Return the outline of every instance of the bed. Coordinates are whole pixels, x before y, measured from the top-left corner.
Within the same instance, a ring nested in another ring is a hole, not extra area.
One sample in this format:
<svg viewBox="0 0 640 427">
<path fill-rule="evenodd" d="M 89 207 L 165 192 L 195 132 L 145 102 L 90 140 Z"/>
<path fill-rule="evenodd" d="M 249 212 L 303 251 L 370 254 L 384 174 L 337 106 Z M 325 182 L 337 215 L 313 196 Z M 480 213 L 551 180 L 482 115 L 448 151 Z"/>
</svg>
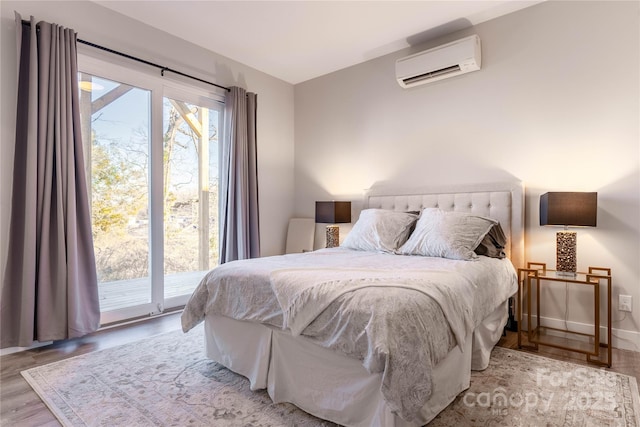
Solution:
<svg viewBox="0 0 640 427">
<path fill-rule="evenodd" d="M 182 325 L 185 332 L 204 320 L 206 354 L 211 359 L 248 378 L 253 389 L 266 389 L 274 402 L 290 402 L 314 416 L 346 426 L 416 426 L 428 423 L 469 386 L 471 370 L 484 370 L 507 321 L 508 299 L 518 290 L 514 265 L 521 265 L 524 257 L 524 189 L 520 182 L 495 183 L 399 190 L 380 186 L 367 192 L 359 219 L 341 247 L 310 252 L 226 263 L 208 273 L 194 292 L 182 315 Z M 491 230 L 504 231 L 503 257 L 479 255 L 478 242 L 486 243 Z"/>
</svg>

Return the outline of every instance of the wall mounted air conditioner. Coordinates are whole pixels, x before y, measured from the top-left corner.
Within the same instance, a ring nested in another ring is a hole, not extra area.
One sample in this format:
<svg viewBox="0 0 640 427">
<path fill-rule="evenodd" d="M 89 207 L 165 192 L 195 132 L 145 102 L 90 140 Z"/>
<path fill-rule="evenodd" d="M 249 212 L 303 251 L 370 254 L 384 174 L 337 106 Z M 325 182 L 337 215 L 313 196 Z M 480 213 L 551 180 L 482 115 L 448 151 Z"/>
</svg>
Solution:
<svg viewBox="0 0 640 427">
<path fill-rule="evenodd" d="M 422 84 L 433 82 L 477 70 L 481 69 L 481 48 L 479 36 L 473 35 L 468 37 L 396 60 L 396 78 L 400 86 L 407 88 Z"/>
</svg>

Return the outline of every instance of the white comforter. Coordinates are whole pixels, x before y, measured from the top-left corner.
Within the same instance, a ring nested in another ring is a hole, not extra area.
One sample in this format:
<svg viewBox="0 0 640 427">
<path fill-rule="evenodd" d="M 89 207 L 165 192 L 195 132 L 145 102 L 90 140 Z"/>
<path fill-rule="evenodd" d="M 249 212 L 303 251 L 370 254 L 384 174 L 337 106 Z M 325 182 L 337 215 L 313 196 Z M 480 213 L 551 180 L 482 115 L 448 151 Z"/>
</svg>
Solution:
<svg viewBox="0 0 640 427">
<path fill-rule="evenodd" d="M 516 274 L 509 261 L 483 257 L 473 261 L 458 261 L 439 258 L 394 255 L 335 248 L 306 253 L 232 262 L 218 267 L 207 274 L 190 299 L 182 316 L 183 331 L 187 331 L 203 320 L 207 313 L 227 316 L 235 319 L 259 322 L 290 329 L 294 335 L 303 334 L 318 344 L 361 360 L 368 372 L 383 372 L 382 393 L 390 407 L 402 418 L 410 421 L 431 396 L 431 369 L 457 345 L 462 346 L 463 341 L 484 318 L 516 291 Z"/>
</svg>

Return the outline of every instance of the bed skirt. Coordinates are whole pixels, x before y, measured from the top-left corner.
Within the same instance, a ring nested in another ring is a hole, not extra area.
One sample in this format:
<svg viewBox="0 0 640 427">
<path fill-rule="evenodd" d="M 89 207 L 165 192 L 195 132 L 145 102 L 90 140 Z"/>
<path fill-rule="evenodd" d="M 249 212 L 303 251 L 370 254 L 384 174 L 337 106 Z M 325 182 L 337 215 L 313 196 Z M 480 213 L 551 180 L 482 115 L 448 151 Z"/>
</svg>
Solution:
<svg viewBox="0 0 640 427">
<path fill-rule="evenodd" d="M 506 302 L 485 319 L 474 331 L 472 339 L 466 339 L 463 351 L 456 347 L 433 370 L 433 395 L 422 409 L 415 423 L 410 423 L 393 414 L 387 405 L 380 390 L 382 378 L 382 373 L 371 374 L 367 372 L 359 361 L 321 347 L 305 337 L 294 337 L 287 331 L 256 323 L 236 320 L 221 316 L 207 315 L 205 319 L 206 356 L 249 379 L 252 391 L 266 388 L 273 402 L 289 402 L 317 417 L 347 426 L 360 427 L 378 426 L 385 427 L 406 427 L 423 425 L 431 420 L 469 386 L 471 370 L 485 369 L 488 363 L 491 350 L 500 338 L 507 319 L 507 306 Z"/>
</svg>

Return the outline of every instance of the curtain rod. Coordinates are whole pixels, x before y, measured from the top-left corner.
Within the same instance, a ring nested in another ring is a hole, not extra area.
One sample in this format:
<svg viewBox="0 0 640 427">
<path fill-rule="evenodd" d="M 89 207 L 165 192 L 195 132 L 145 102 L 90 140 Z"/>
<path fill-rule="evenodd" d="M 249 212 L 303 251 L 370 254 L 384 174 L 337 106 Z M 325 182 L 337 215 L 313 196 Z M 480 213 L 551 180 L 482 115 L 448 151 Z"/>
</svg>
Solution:
<svg viewBox="0 0 640 427">
<path fill-rule="evenodd" d="M 114 54 L 161 69 L 161 74 L 163 77 L 165 72 L 170 72 L 207 84 L 223 89 L 229 92 L 230 88 L 214 83 L 199 78 L 173 69 L 124 53 L 90 42 L 78 38 L 76 42 Z M 29 26 L 31 25 L 30 21 L 22 20 L 22 24 Z"/>
</svg>

